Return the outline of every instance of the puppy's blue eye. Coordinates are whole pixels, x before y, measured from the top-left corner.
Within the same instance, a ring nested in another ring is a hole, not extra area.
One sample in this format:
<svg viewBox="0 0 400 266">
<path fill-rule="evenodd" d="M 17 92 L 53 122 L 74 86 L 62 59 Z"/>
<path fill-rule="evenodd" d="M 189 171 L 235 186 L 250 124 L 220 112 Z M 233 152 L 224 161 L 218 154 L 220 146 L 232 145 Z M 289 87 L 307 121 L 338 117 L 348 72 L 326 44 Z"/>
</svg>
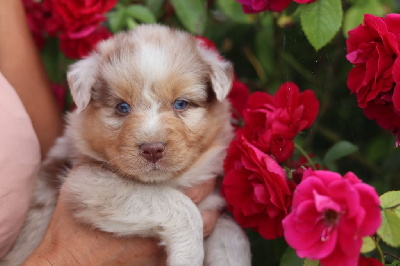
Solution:
<svg viewBox="0 0 400 266">
<path fill-rule="evenodd" d="M 174 103 L 174 109 L 179 110 L 183 110 L 187 108 L 188 104 L 188 102 L 184 100 L 176 100 Z"/>
<path fill-rule="evenodd" d="M 118 111 L 119 112 L 123 114 L 125 114 L 130 112 L 130 108 L 131 109 L 129 104 L 125 102 L 120 102 L 122 103 L 119 103 L 116 107 Z"/>
</svg>

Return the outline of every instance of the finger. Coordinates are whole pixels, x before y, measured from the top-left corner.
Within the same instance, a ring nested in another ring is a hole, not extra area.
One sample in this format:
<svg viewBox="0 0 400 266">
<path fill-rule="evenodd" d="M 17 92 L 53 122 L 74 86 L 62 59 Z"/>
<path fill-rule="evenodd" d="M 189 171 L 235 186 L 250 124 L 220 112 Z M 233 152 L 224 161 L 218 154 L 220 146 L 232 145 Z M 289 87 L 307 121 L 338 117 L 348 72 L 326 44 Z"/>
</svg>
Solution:
<svg viewBox="0 0 400 266">
<path fill-rule="evenodd" d="M 206 237 L 211 234 L 221 213 L 220 212 L 219 210 L 205 210 L 207 211 L 202 211 L 201 214 L 203 221 L 203 236 Z"/>
<path fill-rule="evenodd" d="M 212 178 L 194 187 L 184 189 L 184 193 L 196 204 L 200 203 L 203 199 L 204 199 L 215 189 L 216 183 L 216 178 Z"/>
</svg>

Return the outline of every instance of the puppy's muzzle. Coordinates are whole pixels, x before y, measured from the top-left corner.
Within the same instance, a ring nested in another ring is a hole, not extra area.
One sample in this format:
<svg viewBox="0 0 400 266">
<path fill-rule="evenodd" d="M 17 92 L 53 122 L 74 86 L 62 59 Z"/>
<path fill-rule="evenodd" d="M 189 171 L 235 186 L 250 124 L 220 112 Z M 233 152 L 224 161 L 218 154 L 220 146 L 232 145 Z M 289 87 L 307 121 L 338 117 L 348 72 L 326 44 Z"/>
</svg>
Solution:
<svg viewBox="0 0 400 266">
<path fill-rule="evenodd" d="M 151 143 L 144 143 L 139 146 L 140 150 L 140 155 L 150 162 L 156 163 L 159 160 L 163 157 L 165 148 L 165 144 L 160 142 L 155 142 Z"/>
</svg>

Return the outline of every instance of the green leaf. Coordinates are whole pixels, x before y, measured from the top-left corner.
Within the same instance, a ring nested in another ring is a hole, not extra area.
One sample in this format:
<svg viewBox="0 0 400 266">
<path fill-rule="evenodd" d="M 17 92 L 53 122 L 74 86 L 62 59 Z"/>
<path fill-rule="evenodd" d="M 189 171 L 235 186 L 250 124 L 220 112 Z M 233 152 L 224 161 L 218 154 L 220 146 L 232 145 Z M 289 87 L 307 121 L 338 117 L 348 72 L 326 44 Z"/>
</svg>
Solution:
<svg viewBox="0 0 400 266">
<path fill-rule="evenodd" d="M 273 72 L 275 68 L 275 42 L 270 41 L 274 39 L 274 30 L 273 19 L 272 14 L 266 13 L 263 17 L 262 27 L 257 31 L 255 41 L 256 51 L 256 55 L 260 62 L 267 75 L 265 76 L 272 76 Z"/>
<path fill-rule="evenodd" d="M 391 264 L 389 265 L 398 266 L 400 265 L 400 261 L 398 260 L 393 260 Z"/>
<path fill-rule="evenodd" d="M 218 6 L 221 10 L 228 18 L 237 23 L 241 23 L 248 24 L 252 22 L 253 20 L 251 16 L 245 14 L 242 9 L 241 4 L 235 0 L 217 0 L 217 4 Z"/>
<path fill-rule="evenodd" d="M 290 247 L 288 247 L 285 252 L 282 256 L 280 263 L 280 266 L 302 266 L 304 260 L 298 257 L 295 251 L 295 250 Z"/>
<path fill-rule="evenodd" d="M 376 247 L 374 240 L 369 236 L 365 237 L 363 237 L 363 243 L 361 249 L 361 253 L 368 253 L 374 250 Z"/>
<path fill-rule="evenodd" d="M 385 13 L 383 6 L 378 0 L 364 0 L 362 1 L 358 1 L 357 4 L 349 8 L 346 12 L 344 16 L 343 24 L 343 28 L 342 30 L 345 37 L 347 37 L 349 30 L 354 28 L 363 22 L 364 14 L 370 14 L 378 16 L 383 16 Z"/>
<path fill-rule="evenodd" d="M 108 17 L 108 21 L 110 29 L 112 33 L 115 33 L 121 30 L 124 26 L 125 14 L 124 9 L 117 9 L 117 10 L 109 12 L 107 15 Z"/>
<path fill-rule="evenodd" d="M 312 45 L 317 51 L 328 43 L 335 35 L 339 30 L 341 25 L 343 12 L 341 4 L 341 0 L 318 0 L 316 2 L 302 6 L 301 13 L 301 24 L 304 31 L 309 41 Z"/>
<path fill-rule="evenodd" d="M 126 25 L 128 29 L 134 29 L 138 24 L 133 18 L 129 17 L 126 20 Z"/>
<path fill-rule="evenodd" d="M 150 9 L 145 6 L 141 5 L 129 5 L 125 10 L 126 14 L 130 17 L 134 18 L 142 22 L 147 23 L 155 23 L 156 21 L 156 19 Z"/>
<path fill-rule="evenodd" d="M 160 11 L 164 3 L 164 0 L 145 0 L 147 7 L 151 10 L 153 14 L 158 14 Z"/>
<path fill-rule="evenodd" d="M 202 0 L 170 0 L 180 21 L 185 27 L 187 29 L 192 33 L 200 35 L 204 32 L 205 27 L 207 19 L 207 14 L 205 6 L 205 2 Z"/>
<path fill-rule="evenodd" d="M 382 210 L 381 212 L 382 216 L 382 223 L 380 227 L 377 232 L 384 242 L 391 246 L 396 247 L 400 246 L 400 191 L 391 191 L 382 195 L 380 198 Z"/>
<path fill-rule="evenodd" d="M 303 265 L 304 266 L 316 266 L 320 265 L 318 260 L 313 260 L 305 259 Z"/>
<path fill-rule="evenodd" d="M 380 195 L 380 200 L 382 209 L 391 209 L 400 210 L 400 191 L 390 191 L 388 192 L 387 192 L 381 196 Z"/>
<path fill-rule="evenodd" d="M 384 242 L 391 246 L 396 247 L 400 246 L 400 218 L 394 211 L 390 209 L 385 209 L 387 210 L 382 210 L 382 223 L 380 227 L 377 232 Z"/>
<path fill-rule="evenodd" d="M 346 141 L 340 141 L 336 143 L 327 151 L 325 155 L 323 160 L 324 164 L 328 164 L 348 155 L 357 151 L 358 147 L 350 142 Z"/>
</svg>

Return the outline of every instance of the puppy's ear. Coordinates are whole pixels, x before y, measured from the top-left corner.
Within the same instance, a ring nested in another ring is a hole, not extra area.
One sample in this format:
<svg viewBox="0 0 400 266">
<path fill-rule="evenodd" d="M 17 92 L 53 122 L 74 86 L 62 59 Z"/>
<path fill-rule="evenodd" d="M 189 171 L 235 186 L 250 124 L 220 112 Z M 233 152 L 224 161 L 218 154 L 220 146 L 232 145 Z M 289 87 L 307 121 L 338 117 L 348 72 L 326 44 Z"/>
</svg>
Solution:
<svg viewBox="0 0 400 266">
<path fill-rule="evenodd" d="M 77 107 L 77 112 L 80 112 L 86 108 L 90 101 L 92 91 L 92 87 L 95 82 L 95 75 L 97 71 L 98 67 L 99 55 L 96 53 L 92 53 L 87 57 L 71 65 L 67 74 L 67 78 L 72 97 Z"/>
<path fill-rule="evenodd" d="M 226 98 L 230 91 L 232 86 L 234 74 L 233 65 L 229 62 L 223 59 L 218 53 L 218 52 L 205 46 L 202 40 L 197 40 L 197 47 L 201 55 L 210 68 L 210 79 L 213 91 L 214 91 L 216 96 L 219 101 L 223 101 Z"/>
</svg>

